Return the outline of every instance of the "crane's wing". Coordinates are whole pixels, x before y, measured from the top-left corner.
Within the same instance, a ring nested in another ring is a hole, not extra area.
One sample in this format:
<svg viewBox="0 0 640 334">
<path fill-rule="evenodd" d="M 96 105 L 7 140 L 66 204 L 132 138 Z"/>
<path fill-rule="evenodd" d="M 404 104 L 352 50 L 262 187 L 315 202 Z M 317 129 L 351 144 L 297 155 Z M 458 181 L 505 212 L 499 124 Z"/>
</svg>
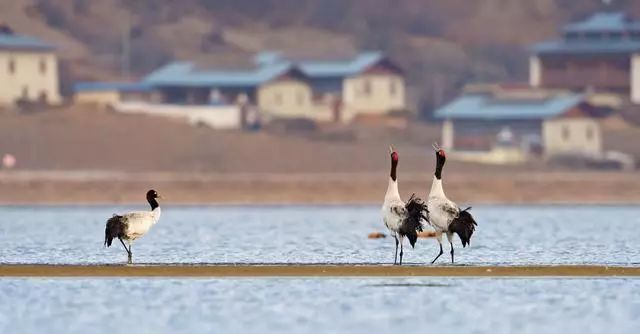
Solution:
<svg viewBox="0 0 640 334">
<path fill-rule="evenodd" d="M 390 207 L 390 211 L 399 217 L 405 217 L 407 214 L 407 210 L 404 204 L 402 203 L 398 203 L 400 204 L 394 204 L 391 206 Z"/>
<path fill-rule="evenodd" d="M 458 234 L 461 240 L 464 248 L 468 244 L 470 244 L 470 240 L 475 230 L 475 226 L 477 226 L 477 223 L 473 217 L 468 211 L 472 208 L 470 207 L 466 209 L 459 212 L 459 216 L 453 220 L 449 227 L 450 232 Z"/>
<path fill-rule="evenodd" d="M 442 201 L 439 206 L 441 211 L 452 219 L 454 219 L 458 217 L 460 212 L 460 209 L 453 203 L 449 201 Z"/>
<path fill-rule="evenodd" d="M 143 211 L 135 211 L 137 212 L 132 212 L 121 215 L 122 218 L 125 222 L 130 223 L 151 218 L 151 212 Z"/>
</svg>

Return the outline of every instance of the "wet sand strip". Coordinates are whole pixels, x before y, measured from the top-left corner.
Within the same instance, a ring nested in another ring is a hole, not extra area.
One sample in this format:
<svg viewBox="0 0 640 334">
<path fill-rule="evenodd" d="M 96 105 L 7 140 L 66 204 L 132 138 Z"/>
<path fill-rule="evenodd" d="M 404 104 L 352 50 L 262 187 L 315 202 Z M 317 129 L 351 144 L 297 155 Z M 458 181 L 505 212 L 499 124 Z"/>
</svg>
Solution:
<svg viewBox="0 0 640 334">
<path fill-rule="evenodd" d="M 406 265 L 400 266 L 363 264 L 361 265 L 347 264 L 158 264 L 118 265 L 69 265 L 27 264 L 0 264 L 0 277 L 411 277 L 430 276 L 453 277 L 592 277 L 640 277 L 640 267 L 584 265 L 515 266 L 436 266 Z"/>
</svg>

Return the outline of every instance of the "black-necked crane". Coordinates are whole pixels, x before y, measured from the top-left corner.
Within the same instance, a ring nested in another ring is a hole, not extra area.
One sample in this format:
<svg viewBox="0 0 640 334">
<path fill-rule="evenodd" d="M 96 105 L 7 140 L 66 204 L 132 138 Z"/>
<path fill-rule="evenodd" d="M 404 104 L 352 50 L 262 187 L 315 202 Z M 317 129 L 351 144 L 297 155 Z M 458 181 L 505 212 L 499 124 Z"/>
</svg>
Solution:
<svg viewBox="0 0 640 334">
<path fill-rule="evenodd" d="M 464 247 L 468 244 L 477 224 L 472 216 L 469 212 L 470 208 L 462 210 L 452 201 L 447 198 L 444 192 L 442 182 L 442 172 L 446 159 L 446 152 L 435 143 L 433 146 L 436 154 L 436 167 L 431 189 L 429 195 L 427 204 L 429 212 L 429 217 L 428 222 L 435 230 L 440 249 L 438 254 L 431 263 L 433 263 L 443 254 L 442 241 L 442 233 L 446 234 L 451 247 L 451 260 L 454 264 L 454 248 L 452 239 L 454 234 L 458 234 Z"/>
<path fill-rule="evenodd" d="M 411 245 L 413 248 L 417 239 L 417 232 L 422 230 L 422 225 L 421 220 L 426 219 L 427 215 L 427 205 L 413 194 L 407 203 L 403 202 L 399 194 L 397 178 L 397 168 L 399 157 L 397 153 L 390 146 L 391 170 L 388 185 L 382 208 L 382 214 L 384 223 L 394 237 L 395 241 L 395 251 L 394 264 L 397 264 L 398 248 L 398 244 L 400 244 L 400 265 L 402 264 L 403 254 L 403 240 L 406 235 Z"/>
<path fill-rule="evenodd" d="M 127 213 L 121 215 L 115 214 L 106 222 L 104 246 L 108 247 L 111 246 L 113 238 L 118 238 L 127 252 L 128 256 L 128 263 L 132 264 L 132 252 L 131 248 L 133 241 L 141 237 L 149 231 L 149 229 L 159 221 L 161 214 L 161 209 L 157 199 L 161 198 L 156 191 L 152 189 L 146 193 L 146 199 L 151 207 L 151 211 L 139 211 Z M 128 249 L 124 241 L 128 242 Z"/>
</svg>

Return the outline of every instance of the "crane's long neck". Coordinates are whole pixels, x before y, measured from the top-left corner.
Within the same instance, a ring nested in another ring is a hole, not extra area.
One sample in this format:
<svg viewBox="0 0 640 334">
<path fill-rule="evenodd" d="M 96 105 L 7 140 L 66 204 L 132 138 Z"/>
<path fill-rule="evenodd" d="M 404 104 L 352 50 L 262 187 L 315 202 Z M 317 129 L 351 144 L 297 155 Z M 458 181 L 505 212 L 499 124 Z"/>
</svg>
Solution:
<svg viewBox="0 0 640 334">
<path fill-rule="evenodd" d="M 431 197 L 435 196 L 438 197 L 446 197 L 442 185 L 442 171 L 445 161 L 444 154 L 436 153 L 436 167 L 433 180 L 431 189 L 430 194 Z"/>
<path fill-rule="evenodd" d="M 393 180 L 390 176 L 389 180 L 388 187 L 386 192 L 385 199 L 395 199 L 400 198 L 399 192 L 398 189 L 398 185 L 397 180 Z"/>
<path fill-rule="evenodd" d="M 159 205 L 159 204 L 155 198 L 148 198 L 148 201 L 151 207 L 152 216 L 153 216 L 154 223 L 157 223 L 159 221 L 161 213 L 161 209 Z"/>
<path fill-rule="evenodd" d="M 434 176 L 432 183 L 432 185 L 429 196 L 432 197 L 446 197 L 444 193 L 443 187 L 442 184 L 442 179 L 437 178 L 437 176 Z"/>
<path fill-rule="evenodd" d="M 147 200 L 151 207 L 152 212 L 153 211 L 157 209 L 159 209 L 159 204 L 155 198 L 151 197 L 150 196 Z"/>
<path fill-rule="evenodd" d="M 400 198 L 399 194 L 397 180 L 397 169 L 398 161 L 392 154 L 391 165 L 390 176 L 389 180 L 388 187 L 385 198 Z"/>
</svg>

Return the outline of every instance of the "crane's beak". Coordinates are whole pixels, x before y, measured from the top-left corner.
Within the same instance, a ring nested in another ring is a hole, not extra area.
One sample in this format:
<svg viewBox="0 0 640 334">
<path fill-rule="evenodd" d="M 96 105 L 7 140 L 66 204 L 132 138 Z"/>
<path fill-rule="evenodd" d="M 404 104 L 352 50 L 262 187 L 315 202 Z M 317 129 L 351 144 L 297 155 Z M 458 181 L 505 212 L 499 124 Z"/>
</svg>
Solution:
<svg viewBox="0 0 640 334">
<path fill-rule="evenodd" d="M 433 148 L 436 152 L 440 150 L 440 148 L 438 144 L 437 143 L 437 142 L 433 144 L 432 145 Z"/>
<path fill-rule="evenodd" d="M 156 197 L 159 199 L 164 199 L 164 197 L 159 195 Z"/>
<path fill-rule="evenodd" d="M 394 150 L 392 146 L 390 144 L 389 148 L 389 152 L 390 154 L 394 152 Z"/>
</svg>

